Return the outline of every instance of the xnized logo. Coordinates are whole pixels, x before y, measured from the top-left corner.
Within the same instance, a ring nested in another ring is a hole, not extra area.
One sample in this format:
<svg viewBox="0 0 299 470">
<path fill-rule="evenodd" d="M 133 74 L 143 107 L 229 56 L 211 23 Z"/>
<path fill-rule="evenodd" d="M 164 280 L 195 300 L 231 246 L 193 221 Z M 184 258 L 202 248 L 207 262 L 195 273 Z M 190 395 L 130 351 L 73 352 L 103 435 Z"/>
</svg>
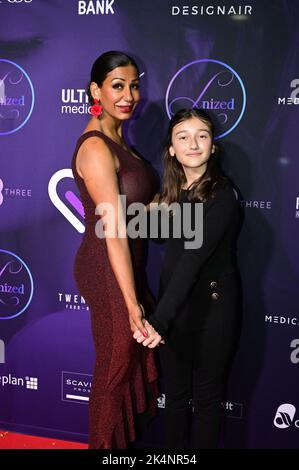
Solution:
<svg viewBox="0 0 299 470">
<path fill-rule="evenodd" d="M 32 83 L 28 75 L 24 69 L 14 62 L 4 59 L 0 59 L 0 135 L 7 135 L 15 132 L 22 128 L 28 121 L 32 113 L 34 105 L 34 91 Z"/>
<path fill-rule="evenodd" d="M 233 68 L 221 61 L 210 59 L 200 59 L 187 64 L 178 70 L 170 81 L 166 94 L 165 103 L 168 116 L 170 118 L 174 115 L 176 111 L 182 108 L 193 108 L 214 111 L 216 119 L 216 139 L 223 137 L 230 133 L 239 123 L 244 113 L 246 105 L 246 94 L 244 85 L 239 75 Z"/>
<path fill-rule="evenodd" d="M 0 249 L 0 320 L 5 320 L 14 318 L 22 314 L 27 308 L 32 300 L 33 292 L 33 281 L 31 273 L 25 262 L 14 253 Z"/>
<path fill-rule="evenodd" d="M 282 429 L 289 428 L 293 422 L 296 410 L 295 406 L 291 404 L 286 403 L 279 406 L 276 413 L 274 420 L 274 425 L 279 428 Z M 299 420 L 296 420 L 294 423 L 297 428 L 299 427 Z"/>
</svg>

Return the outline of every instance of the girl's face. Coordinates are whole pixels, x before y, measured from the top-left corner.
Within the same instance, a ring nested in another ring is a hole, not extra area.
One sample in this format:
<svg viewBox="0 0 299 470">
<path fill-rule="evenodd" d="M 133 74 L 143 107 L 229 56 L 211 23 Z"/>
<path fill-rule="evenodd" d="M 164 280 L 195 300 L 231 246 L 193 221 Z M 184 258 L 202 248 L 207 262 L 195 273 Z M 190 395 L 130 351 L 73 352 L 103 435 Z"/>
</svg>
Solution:
<svg viewBox="0 0 299 470">
<path fill-rule="evenodd" d="M 129 65 L 115 68 L 115 69 L 108 73 L 100 88 L 93 82 L 91 85 L 91 89 L 93 97 L 99 99 L 100 103 L 103 108 L 104 114 L 108 115 L 118 120 L 125 120 L 130 118 L 140 99 L 139 88 L 139 79 L 135 66 Z"/>
<path fill-rule="evenodd" d="M 206 169 L 207 163 L 211 154 L 215 152 L 215 148 L 212 142 L 212 135 L 208 125 L 197 117 L 192 117 L 189 119 L 181 122 L 174 127 L 172 133 L 172 144 L 169 149 L 170 155 L 178 160 L 185 169 L 200 169 L 202 174 L 203 174 Z"/>
</svg>

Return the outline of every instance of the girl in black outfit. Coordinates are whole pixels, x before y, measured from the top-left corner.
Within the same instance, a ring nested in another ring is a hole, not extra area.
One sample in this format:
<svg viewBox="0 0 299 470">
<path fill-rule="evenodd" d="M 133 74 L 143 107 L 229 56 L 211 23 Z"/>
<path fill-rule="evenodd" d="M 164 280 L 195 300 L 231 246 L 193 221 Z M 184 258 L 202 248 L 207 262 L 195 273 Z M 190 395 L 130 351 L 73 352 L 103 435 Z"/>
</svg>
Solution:
<svg viewBox="0 0 299 470">
<path fill-rule="evenodd" d="M 166 428 L 166 446 L 171 449 L 184 448 L 191 425 L 190 416 L 191 402 L 193 402 L 193 448 L 217 448 L 221 417 L 221 405 L 227 374 L 237 337 L 238 311 L 238 286 L 236 269 L 234 263 L 234 246 L 238 225 L 238 203 L 233 189 L 228 180 L 220 174 L 217 164 L 217 147 L 214 141 L 214 127 L 208 115 L 204 111 L 192 109 L 178 111 L 169 122 L 168 146 L 165 156 L 165 168 L 163 188 L 161 199 L 168 204 L 178 201 L 183 211 L 183 203 L 191 203 L 193 217 L 192 222 L 196 220 L 194 213 L 196 203 L 203 202 L 203 223 L 194 229 L 203 231 L 203 242 L 200 248 L 185 248 L 186 237 L 168 239 L 160 282 L 159 301 L 155 311 L 148 319 L 147 327 L 150 334 L 146 340 L 136 332 L 135 338 L 146 346 L 154 347 L 164 339 L 165 345 L 160 348 L 163 375 L 165 382 L 166 406 L 165 410 Z"/>
</svg>

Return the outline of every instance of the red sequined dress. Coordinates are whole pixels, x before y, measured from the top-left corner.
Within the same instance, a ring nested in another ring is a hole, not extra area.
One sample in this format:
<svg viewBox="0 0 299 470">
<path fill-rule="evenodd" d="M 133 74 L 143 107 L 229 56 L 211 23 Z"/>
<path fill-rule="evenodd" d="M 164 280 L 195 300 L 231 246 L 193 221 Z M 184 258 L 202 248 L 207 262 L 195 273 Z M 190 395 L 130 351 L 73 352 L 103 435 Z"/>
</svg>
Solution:
<svg viewBox="0 0 299 470">
<path fill-rule="evenodd" d="M 82 135 L 78 140 L 72 163 L 73 174 L 81 196 L 81 200 L 84 207 L 86 229 L 75 259 L 74 273 L 79 292 L 85 299 L 91 310 L 91 323 L 96 355 L 96 359 L 89 405 L 90 448 L 124 449 L 136 438 L 136 418 L 155 414 L 157 391 L 157 373 L 155 365 L 153 351 L 137 343 L 132 337 L 128 319 L 128 313 L 123 296 L 109 261 L 105 239 L 98 238 L 95 233 L 95 225 L 99 218 L 95 213 L 95 205 L 88 193 L 84 181 L 76 171 L 76 156 L 81 145 L 87 138 L 96 136 L 104 140 L 113 153 L 118 157 L 120 164 L 118 176 L 120 194 L 125 195 L 128 203 L 140 202 L 146 205 L 151 202 L 157 189 L 157 176 L 149 163 L 137 158 L 99 131 L 91 131 Z M 139 301 L 143 304 L 147 312 L 151 314 L 151 302 L 146 283 L 143 254 L 143 240 L 138 238 L 129 240 Z"/>
</svg>

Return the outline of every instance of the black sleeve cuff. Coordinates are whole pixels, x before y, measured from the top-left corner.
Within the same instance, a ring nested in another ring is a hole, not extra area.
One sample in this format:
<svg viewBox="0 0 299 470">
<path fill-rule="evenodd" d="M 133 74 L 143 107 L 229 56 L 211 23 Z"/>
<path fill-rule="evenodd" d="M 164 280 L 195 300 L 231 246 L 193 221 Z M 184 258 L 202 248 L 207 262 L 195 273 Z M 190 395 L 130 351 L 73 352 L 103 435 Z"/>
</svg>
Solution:
<svg viewBox="0 0 299 470">
<path fill-rule="evenodd" d="M 147 319 L 148 323 L 154 327 L 154 328 L 159 334 L 163 339 L 166 339 L 167 335 L 166 329 L 162 326 L 160 322 L 155 318 L 155 315 L 152 315 L 148 318 Z"/>
</svg>

